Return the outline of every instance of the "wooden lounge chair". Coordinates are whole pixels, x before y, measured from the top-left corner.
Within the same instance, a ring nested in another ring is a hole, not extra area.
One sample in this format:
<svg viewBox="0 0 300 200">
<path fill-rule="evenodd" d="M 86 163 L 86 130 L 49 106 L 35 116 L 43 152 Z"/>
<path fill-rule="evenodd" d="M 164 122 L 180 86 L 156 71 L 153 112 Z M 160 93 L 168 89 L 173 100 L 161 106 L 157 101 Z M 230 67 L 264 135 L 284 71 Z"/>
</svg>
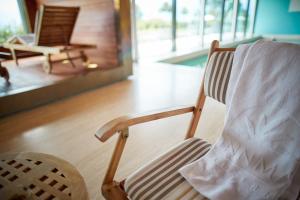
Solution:
<svg viewBox="0 0 300 200">
<path fill-rule="evenodd" d="M 119 137 L 102 185 L 102 193 L 105 198 L 110 200 L 131 199 L 153 199 L 154 195 L 156 199 L 203 199 L 205 198 L 191 187 L 177 171 L 181 167 L 201 157 L 209 150 L 211 145 L 205 141 L 194 137 L 195 132 L 198 124 L 205 101 L 207 95 L 224 104 L 233 58 L 234 48 L 219 48 L 219 41 L 213 41 L 210 48 L 209 57 L 206 68 L 206 72 L 201 84 L 199 96 L 196 105 L 178 108 L 173 108 L 143 115 L 137 115 L 121 117 L 113 120 L 106 124 L 97 131 L 96 136 L 103 143 L 116 133 L 118 133 Z M 123 181 L 116 181 L 114 178 L 126 141 L 129 135 L 129 127 L 138 124 L 179 115 L 193 112 L 193 115 L 184 141 L 169 151 L 131 175 Z M 216 66 L 214 65 L 214 61 L 221 56 L 229 62 L 223 62 Z M 210 75 L 214 73 L 214 77 L 223 77 L 217 82 L 212 83 L 214 79 Z M 212 90 L 207 90 L 209 85 Z M 209 91 L 213 91 L 211 94 Z"/>
<path fill-rule="evenodd" d="M 18 66 L 18 59 L 16 54 L 16 50 L 34 52 L 38 53 L 42 53 L 45 57 L 45 61 L 43 67 L 47 73 L 51 73 L 52 69 L 52 64 L 64 60 L 68 60 L 74 68 L 76 66 L 73 62 L 74 59 L 80 59 L 84 62 L 89 61 L 83 50 L 91 48 L 96 48 L 96 45 L 78 44 L 71 44 L 70 42 L 73 31 L 80 8 L 78 7 L 68 7 L 54 6 L 42 5 L 39 9 L 36 16 L 35 33 L 31 35 L 23 36 L 17 36 L 10 39 L 10 41 L 3 44 L 3 47 L 7 48 L 11 50 L 12 56 Z M 57 54 L 62 54 L 62 53 L 66 55 L 66 58 L 57 60 L 52 60 L 52 55 Z M 72 51 L 79 51 L 79 56 L 75 56 L 71 57 L 70 52 Z"/>
</svg>

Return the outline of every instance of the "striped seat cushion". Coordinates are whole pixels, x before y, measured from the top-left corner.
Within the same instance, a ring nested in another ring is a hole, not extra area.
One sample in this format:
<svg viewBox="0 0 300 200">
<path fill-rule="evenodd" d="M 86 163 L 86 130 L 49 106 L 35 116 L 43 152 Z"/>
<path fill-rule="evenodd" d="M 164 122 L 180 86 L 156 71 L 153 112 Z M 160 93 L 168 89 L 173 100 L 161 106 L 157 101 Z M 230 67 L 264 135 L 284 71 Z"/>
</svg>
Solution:
<svg viewBox="0 0 300 200">
<path fill-rule="evenodd" d="M 227 88 L 233 61 L 233 58 L 234 52 L 229 51 L 225 51 L 223 52 L 214 52 L 210 58 L 210 59 L 207 65 L 205 74 L 204 83 L 204 87 L 205 95 L 213 98 L 225 104 L 225 100 Z"/>
<path fill-rule="evenodd" d="M 208 152 L 211 146 L 211 145 L 203 140 L 196 138 L 193 138 L 186 140 L 151 162 L 138 170 L 126 179 L 125 184 L 125 190 L 128 195 L 129 199 L 136 200 L 157 200 L 168 199 L 172 200 L 177 199 L 195 199 L 200 200 L 205 198 L 195 190 L 185 180 L 179 173 L 178 171 L 181 167 L 198 159 Z"/>
</svg>

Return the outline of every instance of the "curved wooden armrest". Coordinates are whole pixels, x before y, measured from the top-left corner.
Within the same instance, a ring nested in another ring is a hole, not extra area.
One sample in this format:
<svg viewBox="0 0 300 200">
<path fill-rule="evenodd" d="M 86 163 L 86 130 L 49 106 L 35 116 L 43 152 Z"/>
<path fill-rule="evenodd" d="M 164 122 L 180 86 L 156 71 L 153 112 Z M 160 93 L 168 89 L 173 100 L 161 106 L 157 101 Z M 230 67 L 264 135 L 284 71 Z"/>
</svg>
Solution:
<svg viewBox="0 0 300 200">
<path fill-rule="evenodd" d="M 97 131 L 95 135 L 100 141 L 104 142 L 116 133 L 116 132 L 121 131 L 130 126 L 132 126 L 138 124 L 156 120 L 169 117 L 187 113 L 192 112 L 193 112 L 195 108 L 194 106 L 191 106 L 187 107 L 178 107 L 166 109 L 158 111 L 156 111 L 144 114 L 138 114 L 120 117 L 113 120 L 105 124 L 99 129 Z"/>
</svg>

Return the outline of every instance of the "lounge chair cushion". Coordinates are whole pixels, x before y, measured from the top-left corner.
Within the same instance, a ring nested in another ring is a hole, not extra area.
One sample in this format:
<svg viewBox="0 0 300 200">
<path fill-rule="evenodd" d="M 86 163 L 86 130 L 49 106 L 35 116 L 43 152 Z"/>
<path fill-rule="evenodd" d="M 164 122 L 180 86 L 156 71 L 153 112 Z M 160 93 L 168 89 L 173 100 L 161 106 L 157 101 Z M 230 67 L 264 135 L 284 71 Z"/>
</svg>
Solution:
<svg viewBox="0 0 300 200">
<path fill-rule="evenodd" d="M 177 199 L 195 199 L 200 200 L 205 198 L 195 190 L 190 185 L 178 172 L 181 167 L 193 161 L 198 159 L 208 152 L 211 146 L 210 144 L 203 140 L 196 138 L 192 138 L 182 142 L 178 145 L 149 163 L 138 170 L 133 174 L 126 179 L 125 184 L 125 190 L 128 195 L 130 199 L 137 199 L 150 200 L 158 199 L 156 200 L 168 199 L 172 200 Z"/>
<path fill-rule="evenodd" d="M 207 65 L 206 70 L 204 81 L 204 91 L 206 96 L 209 96 L 220 102 L 225 104 L 225 99 L 227 90 L 227 86 L 229 81 L 230 74 L 232 66 L 234 52 L 229 51 L 225 51 L 223 52 L 214 52 L 211 57 Z"/>
</svg>

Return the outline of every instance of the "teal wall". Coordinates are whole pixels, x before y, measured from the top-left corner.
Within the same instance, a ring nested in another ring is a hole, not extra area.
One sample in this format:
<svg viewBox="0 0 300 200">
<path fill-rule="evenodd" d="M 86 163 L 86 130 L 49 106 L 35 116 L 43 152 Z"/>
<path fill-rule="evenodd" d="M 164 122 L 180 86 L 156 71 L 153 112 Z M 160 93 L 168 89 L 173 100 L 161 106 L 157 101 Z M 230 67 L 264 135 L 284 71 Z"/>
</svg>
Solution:
<svg viewBox="0 0 300 200">
<path fill-rule="evenodd" d="M 289 8 L 290 0 L 258 0 L 256 18 L 254 29 L 254 33 L 257 35 L 264 34 L 300 34 L 300 12 L 288 12 Z"/>
</svg>

